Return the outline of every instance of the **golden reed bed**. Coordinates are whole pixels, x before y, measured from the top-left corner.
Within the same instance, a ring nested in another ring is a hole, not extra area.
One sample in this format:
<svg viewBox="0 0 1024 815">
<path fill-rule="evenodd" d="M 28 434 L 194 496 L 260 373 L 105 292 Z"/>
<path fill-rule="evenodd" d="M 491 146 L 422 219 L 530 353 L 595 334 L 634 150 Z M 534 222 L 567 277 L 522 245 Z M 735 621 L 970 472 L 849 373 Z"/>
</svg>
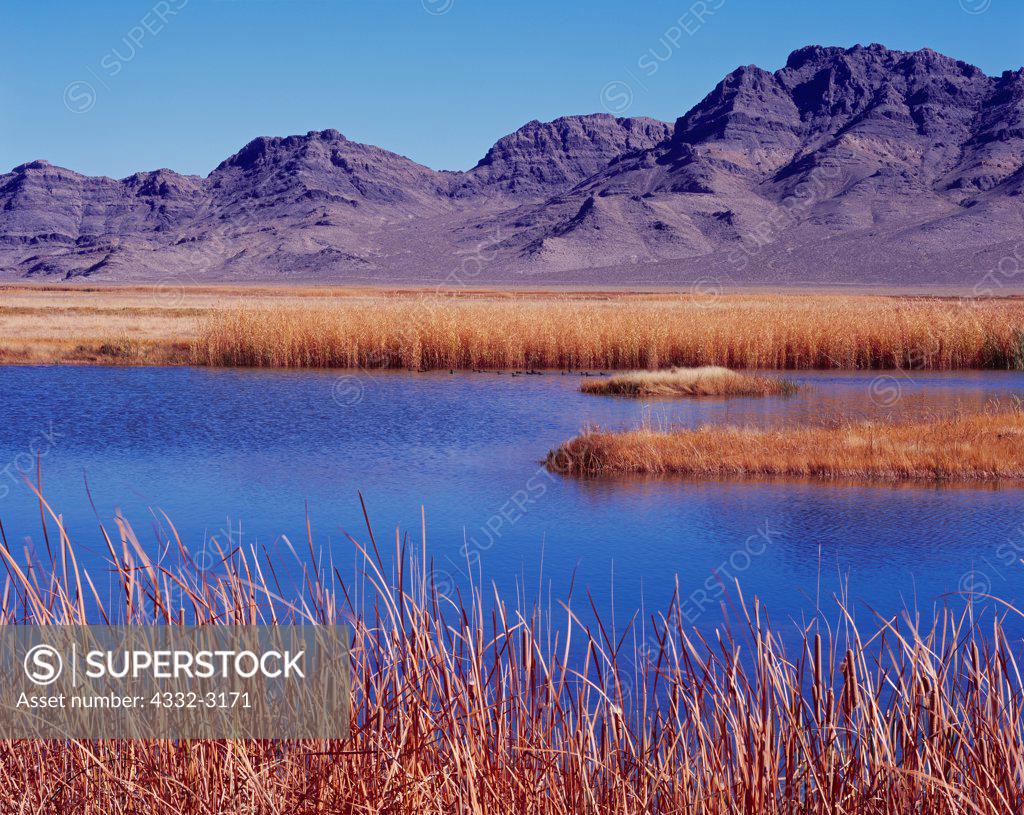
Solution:
<svg viewBox="0 0 1024 815">
<path fill-rule="evenodd" d="M 772 296 L 695 299 L 688 297 L 530 300 L 380 299 L 303 309 L 240 309 L 207 321 L 194 344 L 194 361 L 208 365 L 438 369 L 645 369 L 718 365 L 733 368 L 788 369 L 831 368 L 861 369 L 880 368 L 944 369 L 963 368 L 1019 368 L 1024 366 L 1024 304 L 1017 301 L 991 301 L 979 306 L 962 306 L 955 301 L 852 297 Z"/>
<path fill-rule="evenodd" d="M 996 407 L 976 414 L 962 413 L 941 418 L 891 423 L 863 421 L 840 423 L 834 426 L 787 427 L 778 429 L 709 425 L 693 429 L 657 429 L 646 426 L 620 433 L 589 429 L 549 453 L 546 461 L 551 470 L 573 475 L 610 475 L 614 474 L 677 475 L 705 478 L 755 477 L 795 477 L 831 480 L 844 479 L 882 482 L 979 482 L 1000 481 L 1024 482 L 1024 409 Z"/>
<path fill-rule="evenodd" d="M 581 387 L 581 392 L 599 395 L 611 395 L 635 398 L 654 397 L 694 397 L 773 396 L 790 395 L 798 391 L 798 386 L 790 381 L 782 378 L 741 373 L 717 366 L 705 366 L 697 368 L 674 368 L 656 371 L 634 371 L 606 378 L 585 382 Z"/>
<path fill-rule="evenodd" d="M 424 298 L 420 300 L 381 299 L 301 309 L 239 309 L 208 320 L 195 343 L 195 360 L 205 365 L 300 368 L 515 369 L 646 369 L 707 366 L 747 369 L 907 369 L 1020 368 L 1024 365 L 1024 304 L 1017 301 L 994 301 L 967 307 L 955 301 L 844 297 L 731 296 L 703 301 L 682 297 L 595 300 L 549 299 L 471 300 Z"/>
<path fill-rule="evenodd" d="M 0 287 L 0 361 L 136 364 L 180 364 L 307 367 L 442 369 L 647 369 L 717 365 L 733 368 L 802 369 L 812 368 L 997 369 L 1024 368 L 1024 301 L 1012 298 L 972 299 L 811 294 L 731 294 L 715 296 L 597 292 L 404 291 L 283 287 L 195 287 L 171 285 L 156 287 Z"/>
<path fill-rule="evenodd" d="M 344 741 L 233 741 L 157 742 L 0 741 L 0 810 L 5 813 L 307 815 L 381 812 L 420 815 L 467 813 L 766 815 L 1004 815 L 1024 811 L 1024 693 L 1017 641 L 1010 642 L 997 619 L 976 623 L 966 612 L 940 611 L 927 620 L 895 617 L 857 625 L 841 603 L 831 624 L 823 617 L 806 624 L 787 648 L 758 604 L 736 608 L 743 630 L 707 643 L 688 627 L 685 596 L 678 590 L 659 614 L 614 630 L 587 619 L 587 602 L 512 606 L 474 591 L 450 598 L 440 594 L 423 552 L 396 554 L 399 569 L 392 574 L 372 537 L 366 549 L 351 541 L 364 566 L 344 583 L 310 539 L 304 563 L 275 564 L 241 546 L 225 552 L 213 570 L 196 570 L 185 545 L 173 535 L 155 562 L 124 520 L 108 539 L 110 574 L 85 575 L 58 518 L 47 510 L 52 555 L 26 562 L 27 550 L 0 545 L 0 557 L 10 577 L 0 601 L 0 623 L 61 624 L 113 618 L 133 623 L 348 623 L 352 629 L 351 737 Z M 275 580 L 284 566 L 306 576 L 304 602 L 293 605 L 281 600 Z"/>
</svg>

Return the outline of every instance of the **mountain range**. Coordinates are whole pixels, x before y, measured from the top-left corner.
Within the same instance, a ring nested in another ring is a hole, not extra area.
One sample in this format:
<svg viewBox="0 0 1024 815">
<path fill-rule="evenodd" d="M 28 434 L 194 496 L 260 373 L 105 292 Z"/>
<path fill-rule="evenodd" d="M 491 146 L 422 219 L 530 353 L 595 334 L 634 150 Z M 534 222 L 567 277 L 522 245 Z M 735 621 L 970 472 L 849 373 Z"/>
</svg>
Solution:
<svg viewBox="0 0 1024 815">
<path fill-rule="evenodd" d="M 0 273 L 7 279 L 146 281 L 304 281 L 387 283 L 648 285 L 694 283 L 971 285 L 993 269 L 1024 258 L 1017 244 L 1024 234 L 1024 68 L 991 78 L 978 68 L 928 49 L 902 53 L 874 44 L 849 48 L 809 46 L 793 52 L 782 69 L 771 72 L 749 64 L 729 73 L 706 97 L 672 124 L 641 117 L 619 118 L 604 113 L 530 122 L 501 140 L 468 172 L 436 171 L 385 149 L 348 140 L 335 129 L 253 140 L 203 178 L 161 169 L 119 179 L 89 177 L 36 159 L 0 176 Z"/>
</svg>

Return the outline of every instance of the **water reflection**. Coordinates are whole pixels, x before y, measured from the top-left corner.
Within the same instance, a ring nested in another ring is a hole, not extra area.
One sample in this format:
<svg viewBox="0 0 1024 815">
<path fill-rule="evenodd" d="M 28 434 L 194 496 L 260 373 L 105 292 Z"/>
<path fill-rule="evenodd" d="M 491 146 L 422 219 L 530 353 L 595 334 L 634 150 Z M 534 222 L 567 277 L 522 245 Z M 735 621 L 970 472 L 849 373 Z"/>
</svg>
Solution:
<svg viewBox="0 0 1024 815">
<path fill-rule="evenodd" d="M 925 607 L 952 592 L 982 585 L 1013 601 L 1021 595 L 1019 548 L 1024 555 L 1024 492 L 1013 488 L 855 485 L 794 482 L 705 482 L 651 479 L 579 480 L 555 477 L 540 466 L 545 453 L 588 424 L 628 428 L 645 419 L 666 424 L 832 422 L 845 417 L 922 416 L 1024 394 L 1024 376 L 1017 373 L 888 374 L 860 373 L 798 373 L 801 392 L 790 398 L 640 402 L 578 393 L 579 377 L 554 374 L 524 377 L 488 374 L 357 374 L 358 389 L 348 380 L 338 400 L 340 372 L 212 371 L 208 369 L 0 368 L 0 460 L 13 475 L 41 432 L 53 429 L 53 443 L 41 458 L 44 488 L 93 570 L 103 574 L 105 549 L 83 483 L 87 476 L 99 517 L 109 522 L 118 508 L 133 522 L 143 542 L 154 540 L 152 506 L 166 510 L 189 547 L 230 532 L 234 545 L 259 546 L 287 560 L 290 541 L 303 541 L 307 507 L 318 547 L 344 572 L 357 558 L 343 531 L 364 538 L 360 490 L 381 539 L 400 529 L 419 535 L 421 507 L 426 509 L 429 553 L 453 586 L 481 576 L 510 595 L 543 582 L 556 598 L 572 584 L 589 587 L 597 603 L 628 618 L 643 603 L 648 610 L 666 601 L 677 588 L 686 598 L 715 581 L 739 580 L 747 596 L 758 595 L 778 619 L 805 617 L 821 598 L 846 590 L 854 602 L 886 613 L 912 603 Z M 39 507 L 17 478 L 9 478 L 0 513 L 9 540 L 40 546 Z M 716 597 L 696 615 L 695 625 L 711 628 L 722 621 Z M 750 551 L 750 538 L 770 529 L 764 546 Z"/>
</svg>

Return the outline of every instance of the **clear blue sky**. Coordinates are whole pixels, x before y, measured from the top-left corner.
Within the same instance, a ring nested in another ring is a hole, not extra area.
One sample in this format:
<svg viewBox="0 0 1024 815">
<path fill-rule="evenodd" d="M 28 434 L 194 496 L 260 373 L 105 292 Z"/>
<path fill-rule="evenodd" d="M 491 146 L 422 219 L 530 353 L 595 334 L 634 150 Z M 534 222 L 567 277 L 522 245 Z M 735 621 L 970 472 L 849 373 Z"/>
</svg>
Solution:
<svg viewBox="0 0 1024 815">
<path fill-rule="evenodd" d="M 87 173 L 122 177 L 137 170 L 165 167 L 203 175 L 256 135 L 284 135 L 334 127 L 352 139 L 378 144 L 440 170 L 471 167 L 495 140 L 530 120 L 609 109 L 621 115 L 647 115 L 672 121 L 699 100 L 726 73 L 743 63 L 778 69 L 792 49 L 811 43 L 846 46 L 877 41 L 899 50 L 928 47 L 976 64 L 992 75 L 1024 64 L 1024 3 L 1019 0 L 776 0 L 681 0 L 548 0 L 105 0 L 99 1 L 1 0 L 0 171 L 39 157 Z"/>
</svg>

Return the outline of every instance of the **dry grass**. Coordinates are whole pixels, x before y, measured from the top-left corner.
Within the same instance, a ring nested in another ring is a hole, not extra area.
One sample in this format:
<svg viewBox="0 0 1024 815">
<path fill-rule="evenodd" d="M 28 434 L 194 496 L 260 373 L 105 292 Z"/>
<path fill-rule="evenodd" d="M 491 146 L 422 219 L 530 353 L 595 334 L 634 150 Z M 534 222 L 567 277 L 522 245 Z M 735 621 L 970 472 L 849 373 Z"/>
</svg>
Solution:
<svg viewBox="0 0 1024 815">
<path fill-rule="evenodd" d="M 428 293 L 406 290 L 275 287 L 194 287 L 172 284 L 156 287 L 0 287 L 0 362 L 87 362 L 305 367 L 444 369 L 649 369 L 719 365 L 735 369 L 1024 368 L 1024 301 L 1016 298 L 960 300 L 955 298 L 802 294 L 732 294 L 714 297 L 664 293 L 451 291 Z"/>
<path fill-rule="evenodd" d="M 648 813 L 806 815 L 1003 815 L 1024 810 L 1024 692 L 1017 655 L 997 620 L 978 626 L 965 613 L 939 612 L 926 627 L 909 617 L 874 621 L 862 635 L 842 604 L 835 628 L 820 619 L 804 629 L 796 648 L 787 648 L 757 603 L 739 610 L 743 631 L 707 643 L 684 625 L 678 592 L 662 613 L 618 631 L 582 620 L 570 597 L 558 614 L 533 606 L 512 607 L 476 592 L 452 598 L 439 594 L 425 556 L 397 540 L 392 574 L 372 537 L 366 549 L 352 541 L 364 565 L 361 575 L 343 583 L 331 563 L 319 561 L 312 540 L 300 569 L 305 594 L 300 604 L 283 603 L 273 582 L 283 566 L 252 550 L 232 549 L 213 572 L 193 569 L 186 547 L 172 534 L 154 562 L 125 521 L 107 541 L 116 607 L 102 602 L 81 570 L 57 517 L 48 512 L 53 555 L 30 563 L 3 542 L 0 555 L 9 575 L 0 603 L 0 623 L 77 623 L 123 617 L 133 623 L 350 623 L 353 633 L 352 735 L 344 742 L 280 741 L 119 742 L 0 741 L 0 812 L 74 815 L 228 813 L 232 815 L 358 813 Z"/>
<path fill-rule="evenodd" d="M 976 413 L 959 413 L 941 418 L 890 423 L 864 421 L 840 423 L 834 426 L 787 427 L 776 429 L 710 425 L 694 429 L 661 430 L 647 426 L 624 432 L 610 432 L 590 428 L 547 455 L 548 468 L 571 475 L 643 474 L 648 475 L 680 475 L 704 478 L 791 477 L 831 480 L 842 479 L 884 482 L 963 482 L 1024 481 L 1024 409 L 995 407 Z"/>
<path fill-rule="evenodd" d="M 461 298 L 417 297 L 347 301 L 302 309 L 250 307 L 228 313 L 206 323 L 195 346 L 195 359 L 199 364 L 244 366 L 443 369 L 649 369 L 714 365 L 747 369 L 877 368 L 930 369 L 981 368 L 1019 368 L 1024 366 L 1024 304 L 1014 299 L 965 304 L 955 300 L 838 296 L 733 295 L 703 300 L 680 296 L 631 296 L 579 299 L 567 294 L 563 297 Z"/>
<path fill-rule="evenodd" d="M 583 393 L 623 396 L 636 398 L 651 397 L 688 397 L 711 396 L 715 397 L 791 395 L 797 391 L 797 385 L 785 379 L 740 373 L 716 366 L 706 366 L 698 368 L 673 368 L 662 371 L 636 371 L 584 383 L 580 388 Z"/>
<path fill-rule="evenodd" d="M 59 286 L 23 285 L 0 285 L 0 363 L 55 364 L 183 365 L 193 361 L 193 345 L 204 325 L 218 316 L 257 302 L 263 308 L 297 309 L 326 305 L 342 299 L 358 302 L 370 297 L 404 296 L 399 292 L 283 286 L 187 286 L 172 281 L 156 286 L 73 285 Z"/>
<path fill-rule="evenodd" d="M 195 292 L 186 304 L 174 291 L 102 288 L 93 289 L 0 286 L 0 363 L 45 364 L 53 363 L 84 364 L 184 364 L 190 359 L 192 343 L 198 334 L 202 317 L 219 307 L 215 294 Z"/>
</svg>

